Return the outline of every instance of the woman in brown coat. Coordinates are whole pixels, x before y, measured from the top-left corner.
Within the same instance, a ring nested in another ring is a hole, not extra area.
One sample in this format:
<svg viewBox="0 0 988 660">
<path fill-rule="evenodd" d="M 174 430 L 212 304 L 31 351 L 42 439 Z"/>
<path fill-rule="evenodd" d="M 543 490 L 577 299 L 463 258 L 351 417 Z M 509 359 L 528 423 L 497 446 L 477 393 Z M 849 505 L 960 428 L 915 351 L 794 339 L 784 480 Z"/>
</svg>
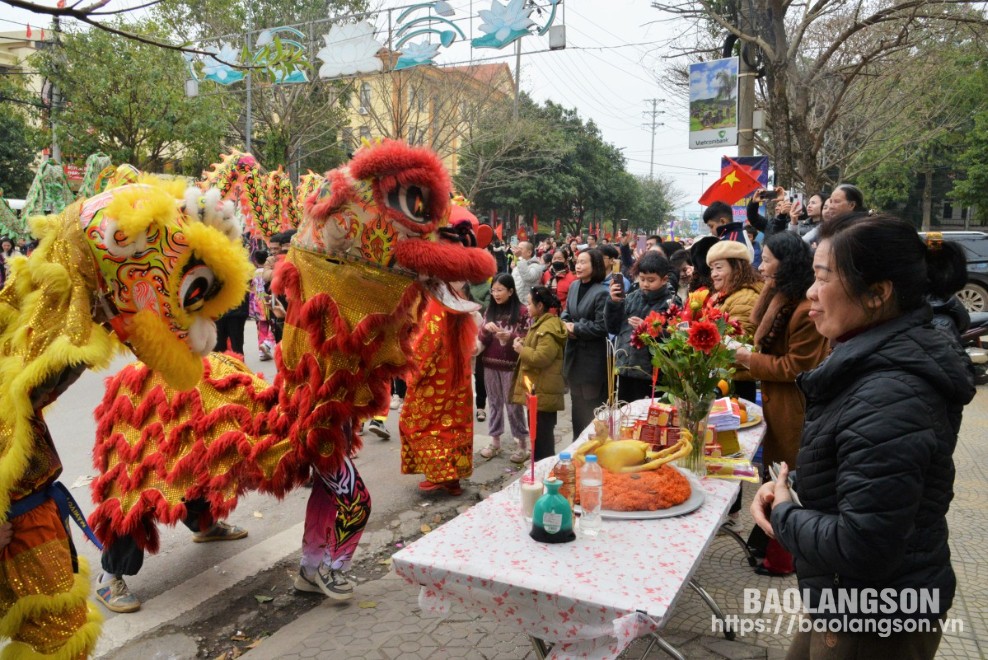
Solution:
<svg viewBox="0 0 988 660">
<path fill-rule="evenodd" d="M 752 313 L 752 321 L 757 325 L 754 335 L 755 353 L 740 347 L 736 352 L 737 365 L 747 369 L 753 379 L 761 381 L 763 410 L 767 429 L 763 445 L 763 465 L 768 466 L 775 462 L 785 462 L 794 469 L 804 422 L 805 401 L 795 382 L 799 374 L 816 368 L 829 352 L 829 343 L 817 330 L 809 315 L 810 303 L 806 298 L 806 292 L 813 281 L 812 249 L 794 233 L 784 232 L 769 237 L 763 249 L 760 271 L 766 283 Z M 775 544 L 770 544 L 762 570 L 774 574 L 787 574 L 793 571 L 791 556 Z M 758 550 L 765 546 L 765 540 L 757 527 L 748 543 Z"/>
</svg>

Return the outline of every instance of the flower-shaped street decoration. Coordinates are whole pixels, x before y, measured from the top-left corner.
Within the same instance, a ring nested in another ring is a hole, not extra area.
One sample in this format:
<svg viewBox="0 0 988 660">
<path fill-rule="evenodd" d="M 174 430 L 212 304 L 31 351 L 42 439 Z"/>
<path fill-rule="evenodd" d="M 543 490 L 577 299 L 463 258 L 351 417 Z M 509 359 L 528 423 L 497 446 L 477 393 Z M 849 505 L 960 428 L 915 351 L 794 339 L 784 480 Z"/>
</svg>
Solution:
<svg viewBox="0 0 988 660">
<path fill-rule="evenodd" d="M 399 70 L 421 65 L 433 63 L 433 59 L 438 53 L 440 44 L 423 43 L 411 43 L 403 45 L 403 51 L 393 70 Z"/>
<path fill-rule="evenodd" d="M 491 10 L 479 10 L 478 14 L 483 21 L 479 27 L 484 36 L 473 39 L 471 44 L 476 48 L 503 48 L 518 39 L 529 34 L 528 29 L 536 24 L 529 17 L 534 9 L 530 7 L 526 8 L 526 0 L 510 0 L 505 6 L 496 0 L 492 0 Z"/>
<path fill-rule="evenodd" d="M 204 61 L 203 74 L 204 78 L 222 85 L 231 85 L 244 79 L 244 73 L 235 69 L 230 65 L 239 62 L 239 52 L 226 42 L 221 42 L 219 48 L 207 49 L 214 54 L 206 57 Z"/>
<path fill-rule="evenodd" d="M 384 62 L 375 55 L 384 46 L 374 38 L 375 27 L 364 20 L 354 24 L 334 24 L 324 38 L 326 44 L 315 56 L 323 62 L 319 70 L 319 78 L 334 78 L 362 73 L 370 73 L 382 70 Z"/>
<path fill-rule="evenodd" d="M 302 67 L 307 66 L 307 50 L 303 44 L 306 35 L 294 28 L 284 26 L 261 31 L 254 45 L 255 49 L 252 55 L 253 65 L 266 69 L 266 74 L 276 84 L 308 83 L 308 77 Z"/>
</svg>

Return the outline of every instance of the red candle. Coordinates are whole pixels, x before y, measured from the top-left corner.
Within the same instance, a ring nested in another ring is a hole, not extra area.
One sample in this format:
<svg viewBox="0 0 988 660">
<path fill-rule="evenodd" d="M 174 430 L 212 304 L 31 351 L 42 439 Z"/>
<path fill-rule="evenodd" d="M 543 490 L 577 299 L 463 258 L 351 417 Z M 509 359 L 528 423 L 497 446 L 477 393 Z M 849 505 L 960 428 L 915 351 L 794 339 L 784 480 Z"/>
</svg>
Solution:
<svg viewBox="0 0 988 660">
<path fill-rule="evenodd" d="M 534 384 L 526 377 L 523 378 L 526 388 L 526 399 L 528 410 L 530 436 L 531 464 L 531 475 L 534 482 L 535 449 L 537 426 L 537 411 L 538 401 L 537 396 L 534 391 Z"/>
</svg>

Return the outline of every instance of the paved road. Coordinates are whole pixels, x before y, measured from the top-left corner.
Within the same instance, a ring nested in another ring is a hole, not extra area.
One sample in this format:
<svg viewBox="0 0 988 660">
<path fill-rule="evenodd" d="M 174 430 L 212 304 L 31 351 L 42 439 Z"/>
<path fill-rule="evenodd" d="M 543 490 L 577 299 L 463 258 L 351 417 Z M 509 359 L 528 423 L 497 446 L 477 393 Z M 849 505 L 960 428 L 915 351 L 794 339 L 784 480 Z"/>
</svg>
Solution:
<svg viewBox="0 0 988 660">
<path fill-rule="evenodd" d="M 159 660 L 197 657 L 196 641 L 164 624 L 203 615 L 202 604 L 220 594 L 207 607 L 223 607 L 228 596 L 270 567 L 297 554 L 307 491 L 298 491 L 279 504 L 272 498 L 248 494 L 229 520 L 251 529 L 249 538 L 237 542 L 201 545 L 191 543 L 186 529 L 162 528 L 162 553 L 149 559 L 143 573 L 127 581 L 146 605 L 140 613 L 108 616 L 97 652 L 104 658 Z M 363 584 L 359 598 L 344 606 L 322 604 L 251 651 L 250 658 L 340 657 L 341 626 L 352 632 L 360 647 L 349 647 L 347 657 L 448 657 L 507 658 L 532 657 L 527 639 L 473 613 L 458 612 L 444 622 L 423 617 L 415 605 L 417 590 L 396 577 Z M 956 455 L 957 471 L 956 495 L 949 517 L 953 558 L 959 581 L 959 595 L 951 615 L 963 620 L 964 629 L 943 639 L 938 658 L 984 658 L 988 649 L 988 616 L 985 609 L 988 581 L 980 567 L 988 559 L 982 494 L 988 486 L 988 445 L 984 440 L 988 425 L 988 388 L 982 387 L 966 414 Z M 359 555 L 393 548 L 395 539 L 411 537 L 430 517 L 416 488 L 419 477 L 398 474 L 397 414 L 387 420 L 396 440 L 384 443 L 369 437 L 357 463 L 374 496 L 374 512 Z M 94 434 L 92 412 L 103 393 L 102 378 L 129 361 L 121 357 L 106 374 L 86 374 L 46 414 L 65 466 L 63 481 L 71 487 L 93 473 L 90 456 Z M 689 658 L 720 658 L 781 657 L 789 641 L 782 635 L 754 635 L 735 645 L 709 635 L 709 611 L 689 592 L 679 602 L 666 629 L 669 639 L 685 650 Z M 794 587 L 795 580 L 754 576 L 730 541 L 717 538 L 696 575 L 729 614 L 742 612 L 739 595 L 744 587 Z M 478 463 L 461 506 L 501 483 L 511 469 L 504 458 Z M 556 430 L 560 445 L 573 439 L 565 411 Z M 272 373 L 271 363 L 260 363 L 254 351 L 248 350 L 247 363 L 256 371 Z M 486 424 L 477 424 L 476 451 L 487 443 Z M 98 566 L 98 554 L 90 545 L 79 543 L 85 557 Z M 80 485 L 72 489 L 84 507 L 89 500 L 87 487 Z M 248 346 L 254 345 L 253 325 L 248 323 Z M 653 651 L 648 658 L 665 657 Z M 292 594 L 287 584 L 281 593 Z"/>
<path fill-rule="evenodd" d="M 229 520 L 250 530 L 250 536 L 240 541 L 225 543 L 197 544 L 190 542 L 190 532 L 183 526 L 161 528 L 161 552 L 148 558 L 140 574 L 127 580 L 132 590 L 144 603 L 144 610 L 135 614 L 119 615 L 103 610 L 107 619 L 99 648 L 104 652 L 119 647 L 155 626 L 170 620 L 199 603 L 299 550 L 307 490 L 297 490 L 280 502 L 271 497 L 251 493 L 243 498 Z M 130 353 L 117 358 L 108 370 L 97 373 L 88 371 L 44 413 L 64 465 L 62 480 L 71 490 L 85 511 L 91 510 L 88 480 L 95 475 L 91 457 L 95 431 L 93 412 L 104 394 L 104 379 L 134 360 Z M 397 413 L 391 413 L 387 423 L 395 439 L 384 443 L 369 433 L 357 462 L 361 474 L 372 486 L 373 508 L 371 524 L 388 519 L 420 500 L 416 487 L 420 477 L 399 475 L 399 444 L 397 440 Z M 247 322 L 246 363 L 256 372 L 273 378 L 273 362 L 260 362 L 256 349 L 256 330 L 253 322 Z M 99 552 L 88 542 L 79 542 L 80 553 L 91 562 L 94 578 L 99 569 Z M 486 424 L 478 424 L 477 433 L 486 433 Z M 82 537 L 74 530 L 75 539 Z"/>
</svg>

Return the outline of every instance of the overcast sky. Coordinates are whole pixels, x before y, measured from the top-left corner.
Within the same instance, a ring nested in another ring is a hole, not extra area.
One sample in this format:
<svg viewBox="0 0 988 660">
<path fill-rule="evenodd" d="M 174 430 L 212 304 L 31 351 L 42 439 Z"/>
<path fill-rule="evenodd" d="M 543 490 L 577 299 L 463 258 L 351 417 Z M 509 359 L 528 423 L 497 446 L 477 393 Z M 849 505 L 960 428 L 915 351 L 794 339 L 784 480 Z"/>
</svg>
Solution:
<svg viewBox="0 0 988 660">
<path fill-rule="evenodd" d="M 667 98 L 657 85 L 653 73 L 662 66 L 669 52 L 664 46 L 669 37 L 685 28 L 667 20 L 645 0 L 567 0 L 561 11 L 565 22 L 567 49 L 540 53 L 548 48 L 548 37 L 524 37 L 521 76 L 521 87 L 539 101 L 548 99 L 568 107 L 575 107 L 584 119 L 593 119 L 602 132 L 605 140 L 622 149 L 632 174 L 649 174 L 651 131 L 644 126 L 652 98 L 659 98 L 658 109 L 663 111 L 655 137 L 654 174 L 671 180 L 682 193 L 687 210 L 699 210 L 695 202 L 705 185 L 711 184 L 718 173 L 721 155 L 736 155 L 736 149 L 688 150 L 687 145 L 688 120 L 685 99 Z M 23 29 L 22 23 L 30 22 L 35 29 L 50 24 L 50 19 L 11 8 L 0 0 L 0 32 Z M 470 37 L 470 24 L 465 18 L 491 6 L 492 0 L 449 0 L 456 12 L 454 19 Z M 465 44 L 455 45 L 435 58 L 438 63 L 468 61 L 472 54 Z M 515 69 L 513 46 L 503 50 L 473 49 L 472 57 L 507 61 Z M 110 0 L 113 9 L 142 4 L 143 0 Z M 407 1 L 380 0 L 374 4 L 386 9 L 408 5 Z M 474 36 L 479 36 L 479 18 L 472 21 Z M 38 0 L 54 5 L 56 0 Z M 537 22 L 545 19 L 532 15 Z"/>
</svg>

